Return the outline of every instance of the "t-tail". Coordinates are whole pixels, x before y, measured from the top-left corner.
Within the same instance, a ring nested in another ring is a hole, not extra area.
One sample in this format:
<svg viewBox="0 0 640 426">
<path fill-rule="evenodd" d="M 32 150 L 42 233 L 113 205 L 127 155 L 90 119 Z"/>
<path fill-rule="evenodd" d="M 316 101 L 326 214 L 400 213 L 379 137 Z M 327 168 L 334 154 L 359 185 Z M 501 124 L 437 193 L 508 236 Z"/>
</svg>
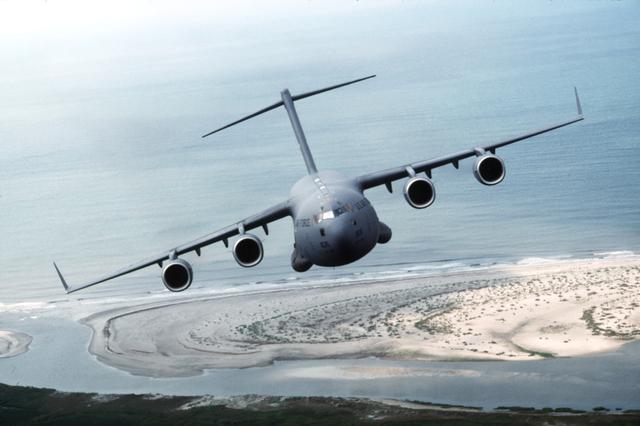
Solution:
<svg viewBox="0 0 640 426">
<path fill-rule="evenodd" d="M 345 86 L 375 77 L 375 75 L 371 75 L 366 77 L 317 90 L 296 95 L 291 95 L 288 89 L 281 90 L 281 100 L 256 112 L 242 118 L 208 133 L 202 136 L 203 138 L 211 135 L 232 126 L 284 105 L 287 112 L 304 160 L 309 174 L 313 174 L 317 173 L 317 168 L 311 153 L 293 102 L 302 99 Z"/>
</svg>

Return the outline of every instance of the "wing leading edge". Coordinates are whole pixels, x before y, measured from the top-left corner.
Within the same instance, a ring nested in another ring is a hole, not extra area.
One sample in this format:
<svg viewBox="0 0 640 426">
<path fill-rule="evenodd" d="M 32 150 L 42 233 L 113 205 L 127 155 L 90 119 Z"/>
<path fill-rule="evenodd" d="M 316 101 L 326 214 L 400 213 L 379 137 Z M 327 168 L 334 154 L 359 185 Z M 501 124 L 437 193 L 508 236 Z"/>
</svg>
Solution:
<svg viewBox="0 0 640 426">
<path fill-rule="evenodd" d="M 175 258 L 180 255 L 194 251 L 200 256 L 200 248 L 222 241 L 228 247 L 228 239 L 245 231 L 260 227 L 264 228 L 266 233 L 268 231 L 267 224 L 291 215 L 290 200 L 288 200 L 271 207 L 255 215 L 249 217 L 235 224 L 231 225 L 199 238 L 185 244 L 180 245 L 168 251 L 164 254 L 148 258 L 87 283 L 75 286 L 70 286 L 63 276 L 55 262 L 54 266 L 64 288 L 67 293 L 72 293 L 127 274 L 150 266 L 156 264 L 161 266 L 164 261 Z"/>
<path fill-rule="evenodd" d="M 400 179 L 410 176 L 410 171 L 417 173 L 425 172 L 429 176 L 431 176 L 431 170 L 450 164 L 457 168 L 460 160 L 480 155 L 485 152 L 490 152 L 495 154 L 496 149 L 558 129 L 583 120 L 582 109 L 577 90 L 574 88 L 577 111 L 578 115 L 569 120 L 553 125 L 517 136 L 492 144 L 465 150 L 452 154 L 388 169 L 366 174 L 361 176 L 356 179 L 362 189 L 367 189 L 384 184 L 388 186 L 394 181 Z"/>
</svg>

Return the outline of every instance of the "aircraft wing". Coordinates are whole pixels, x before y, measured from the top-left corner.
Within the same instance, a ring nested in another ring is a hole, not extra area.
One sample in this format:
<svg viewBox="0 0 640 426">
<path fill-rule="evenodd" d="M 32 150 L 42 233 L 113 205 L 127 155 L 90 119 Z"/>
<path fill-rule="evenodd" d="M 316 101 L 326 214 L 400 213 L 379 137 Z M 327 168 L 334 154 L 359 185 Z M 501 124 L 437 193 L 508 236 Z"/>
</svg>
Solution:
<svg viewBox="0 0 640 426">
<path fill-rule="evenodd" d="M 267 224 L 285 217 L 291 215 L 290 200 L 289 200 L 273 206 L 255 215 L 249 217 L 237 223 L 218 230 L 212 233 L 199 238 L 171 249 L 164 253 L 138 262 L 90 282 L 75 286 L 71 286 L 67 283 L 54 261 L 54 266 L 59 277 L 67 293 L 71 293 L 127 274 L 147 267 L 156 264 L 161 267 L 163 262 L 183 254 L 194 251 L 199 255 L 201 248 L 220 241 L 224 242 L 226 247 L 228 244 L 228 239 L 245 231 L 259 227 L 263 227 L 268 234 Z"/>
<path fill-rule="evenodd" d="M 434 158 L 400 166 L 359 176 L 356 180 L 363 190 L 385 184 L 390 191 L 391 189 L 391 182 L 410 176 L 412 172 L 418 173 L 425 172 L 429 177 L 433 169 L 450 164 L 457 168 L 459 161 L 471 157 L 481 155 L 485 152 L 490 152 L 495 154 L 496 149 L 545 133 L 558 129 L 583 120 L 582 110 L 577 91 L 575 89 L 575 95 L 578 114 L 572 119 L 553 125 L 517 136 L 489 145 L 477 147 L 441 157 Z"/>
</svg>

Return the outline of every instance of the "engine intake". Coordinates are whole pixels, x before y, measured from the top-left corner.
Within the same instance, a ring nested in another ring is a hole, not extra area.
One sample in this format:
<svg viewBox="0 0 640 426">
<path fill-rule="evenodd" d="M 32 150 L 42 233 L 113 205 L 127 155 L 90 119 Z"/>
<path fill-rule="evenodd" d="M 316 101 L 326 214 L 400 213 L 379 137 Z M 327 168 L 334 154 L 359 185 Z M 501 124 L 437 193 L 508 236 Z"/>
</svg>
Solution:
<svg viewBox="0 0 640 426">
<path fill-rule="evenodd" d="M 176 259 L 170 261 L 165 264 L 162 270 L 162 280 L 166 288 L 171 291 L 176 292 L 184 291 L 191 285 L 193 277 L 193 272 L 190 264 L 184 260 L 180 259 Z"/>
<path fill-rule="evenodd" d="M 491 154 L 486 154 L 477 158 L 477 159 L 474 165 L 473 172 L 476 179 L 481 183 L 485 185 L 495 185 L 503 181 L 505 177 L 505 166 L 503 160 L 495 155 Z"/>
<path fill-rule="evenodd" d="M 403 191 L 405 199 L 413 208 L 420 209 L 430 206 L 435 200 L 435 187 L 431 180 L 427 179 L 427 178 L 415 176 L 410 179 L 405 183 Z"/>
<path fill-rule="evenodd" d="M 251 267 L 255 266 L 261 262 L 263 258 L 263 247 L 260 239 L 252 234 L 244 234 L 236 241 L 233 247 L 233 254 L 236 261 L 240 266 L 247 267 Z"/>
</svg>

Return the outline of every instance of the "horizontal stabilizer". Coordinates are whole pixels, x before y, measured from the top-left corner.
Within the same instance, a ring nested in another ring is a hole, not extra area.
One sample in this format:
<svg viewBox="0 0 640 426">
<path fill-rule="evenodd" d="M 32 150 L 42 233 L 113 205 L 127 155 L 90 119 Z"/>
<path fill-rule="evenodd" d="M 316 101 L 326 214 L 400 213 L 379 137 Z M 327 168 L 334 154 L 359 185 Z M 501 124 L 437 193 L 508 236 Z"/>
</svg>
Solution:
<svg viewBox="0 0 640 426">
<path fill-rule="evenodd" d="M 273 104 L 254 113 L 244 117 L 231 123 L 224 126 L 208 133 L 201 137 L 204 138 L 220 131 L 247 120 L 276 108 L 283 105 L 283 101 L 280 101 Z"/>
<path fill-rule="evenodd" d="M 269 111 L 284 105 L 284 102 L 281 100 L 256 112 L 210 132 L 201 137 L 204 138 L 220 131 L 247 120 Z M 344 83 L 309 92 L 304 93 L 297 95 L 292 95 L 291 98 L 294 101 L 302 99 L 345 86 L 369 79 L 375 77 L 375 75 L 365 77 Z"/>
<path fill-rule="evenodd" d="M 292 95 L 292 98 L 294 101 L 312 96 L 328 91 L 349 85 L 369 79 L 374 77 L 377 75 L 371 75 L 366 77 L 365 77 L 340 84 L 321 89 L 305 93 L 298 95 Z"/>
</svg>

